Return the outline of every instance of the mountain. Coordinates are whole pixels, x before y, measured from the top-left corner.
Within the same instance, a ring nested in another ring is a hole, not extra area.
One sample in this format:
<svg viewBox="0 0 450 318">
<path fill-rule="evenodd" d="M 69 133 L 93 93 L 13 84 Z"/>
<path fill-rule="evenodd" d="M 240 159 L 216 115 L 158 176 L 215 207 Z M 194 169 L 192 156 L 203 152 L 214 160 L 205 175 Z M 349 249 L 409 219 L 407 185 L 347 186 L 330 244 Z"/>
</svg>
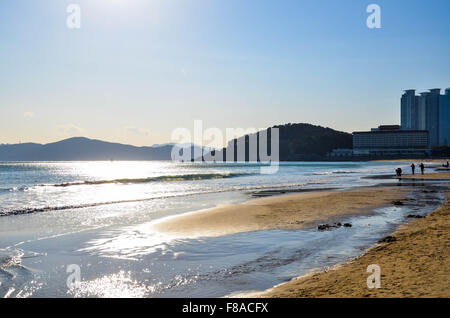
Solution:
<svg viewBox="0 0 450 318">
<path fill-rule="evenodd" d="M 234 152 L 234 160 L 237 160 L 237 144 L 245 144 L 245 161 L 249 161 L 249 139 L 257 140 L 257 146 L 259 150 L 260 144 L 259 139 L 261 134 L 269 136 L 267 147 L 270 153 L 270 138 L 272 129 L 279 128 L 279 161 L 321 160 L 326 159 L 326 154 L 330 152 L 334 149 L 342 148 L 351 149 L 353 142 L 352 134 L 338 131 L 329 128 L 303 123 L 293 124 L 289 123 L 284 125 L 277 125 L 254 134 L 247 135 L 231 140 L 226 147 L 214 153 L 205 156 L 208 160 L 212 154 L 217 158 L 227 160 L 227 153 L 229 157 Z"/>
<path fill-rule="evenodd" d="M 107 142 L 80 137 L 72 138 L 53 143 L 45 144 L 27 143 L 8 145 L 0 145 L 0 161 L 56 161 L 111 160 L 170 160 L 173 144 L 167 144 L 150 147 L 137 147 L 123 144 Z"/>
<path fill-rule="evenodd" d="M 282 161 L 297 160 L 310 157 L 323 157 L 334 149 L 353 149 L 353 138 L 352 134 L 334 130 L 330 128 L 303 123 L 297 124 L 288 124 L 279 126 L 275 126 L 272 128 L 279 128 L 280 140 L 280 157 Z"/>
<path fill-rule="evenodd" d="M 76 137 L 53 143 L 45 144 L 28 143 L 8 145 L 0 145 L 0 161 L 55 161 L 114 160 L 171 160 L 171 154 L 174 144 L 165 144 L 148 147 L 139 147 L 90 139 L 82 137 Z M 352 134 L 309 124 L 299 123 L 274 126 L 266 130 L 269 137 L 273 128 L 279 128 L 280 161 L 311 160 L 319 160 L 324 159 L 326 154 L 336 148 L 352 148 Z M 256 135 L 259 148 L 259 136 L 263 131 L 252 135 L 248 135 L 229 141 L 227 148 L 217 151 L 216 158 L 226 158 L 226 154 L 234 147 L 234 160 L 237 160 L 237 146 L 238 142 L 244 142 L 246 146 L 245 159 L 249 161 L 249 141 L 251 137 Z M 192 150 L 192 154 L 201 153 L 201 147 L 185 143 L 181 148 L 197 147 L 198 153 Z M 208 150 L 203 153 L 211 154 Z"/>
</svg>

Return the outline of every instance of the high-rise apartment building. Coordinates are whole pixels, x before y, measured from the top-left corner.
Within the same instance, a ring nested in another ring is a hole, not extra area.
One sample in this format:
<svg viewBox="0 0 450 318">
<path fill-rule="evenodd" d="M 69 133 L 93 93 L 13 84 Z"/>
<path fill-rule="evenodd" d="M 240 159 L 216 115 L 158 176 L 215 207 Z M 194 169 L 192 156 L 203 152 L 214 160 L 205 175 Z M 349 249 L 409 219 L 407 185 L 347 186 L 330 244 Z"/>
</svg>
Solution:
<svg viewBox="0 0 450 318">
<path fill-rule="evenodd" d="M 431 93 L 427 92 L 423 92 L 419 97 L 418 108 L 418 120 L 417 118 L 418 125 L 418 129 L 422 130 L 426 130 L 427 123 L 426 122 L 426 112 L 427 110 L 426 103 L 428 96 Z"/>
<path fill-rule="evenodd" d="M 420 97 L 415 95 L 415 90 L 406 90 L 401 99 L 401 130 L 427 130 L 429 133 L 429 146 L 450 145 L 450 116 L 450 112 L 448 104 L 448 100 L 450 95 L 450 89 L 447 89 L 445 95 L 440 95 L 441 89 L 438 88 L 432 89 L 428 92 L 421 93 Z"/>
<path fill-rule="evenodd" d="M 445 89 L 445 95 L 440 95 L 439 104 L 439 144 L 441 145 L 450 146 L 450 88 Z"/>
<path fill-rule="evenodd" d="M 440 95 L 441 89 L 437 88 L 422 93 L 418 97 L 413 89 L 406 90 L 401 98 L 401 126 L 395 125 L 383 125 L 376 128 L 372 128 L 371 131 L 353 132 L 353 156 L 421 156 L 432 153 L 431 148 L 435 146 L 450 146 L 450 88 L 445 89 L 445 95 Z M 341 152 L 347 156 L 351 153 L 347 150 L 334 151 L 334 155 L 338 157 Z"/>
<path fill-rule="evenodd" d="M 402 96 L 401 101 L 401 125 L 402 129 L 407 130 L 415 130 L 419 128 L 417 128 L 418 122 L 418 102 L 419 100 L 415 93 L 415 90 L 411 89 L 412 90 L 405 90 L 405 92 Z"/>
<path fill-rule="evenodd" d="M 429 94 L 427 95 L 426 102 L 426 125 L 425 129 L 429 131 L 429 136 L 430 146 L 439 146 L 439 109 L 440 89 L 431 89 Z"/>
</svg>

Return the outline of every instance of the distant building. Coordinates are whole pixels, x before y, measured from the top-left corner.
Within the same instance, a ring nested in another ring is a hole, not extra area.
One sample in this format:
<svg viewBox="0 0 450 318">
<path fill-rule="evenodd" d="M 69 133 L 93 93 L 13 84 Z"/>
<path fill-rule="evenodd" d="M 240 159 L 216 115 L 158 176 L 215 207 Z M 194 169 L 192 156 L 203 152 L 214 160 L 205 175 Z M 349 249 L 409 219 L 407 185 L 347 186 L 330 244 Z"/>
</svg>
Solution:
<svg viewBox="0 0 450 318">
<path fill-rule="evenodd" d="M 401 130 L 427 130 L 429 133 L 429 139 L 430 147 L 442 145 L 449 145 L 450 141 L 449 131 L 450 119 L 448 107 L 448 100 L 450 93 L 448 88 L 445 95 L 440 95 L 441 89 L 435 88 L 423 93 L 419 96 L 415 96 L 415 90 L 406 90 L 401 99 Z"/>
<path fill-rule="evenodd" d="M 426 125 L 425 129 L 429 131 L 430 146 L 439 146 L 439 109 L 440 89 L 432 89 L 426 98 L 426 120 L 425 118 Z"/>
<path fill-rule="evenodd" d="M 414 89 L 405 90 L 401 98 L 401 125 L 382 125 L 377 128 L 372 128 L 371 131 L 353 132 L 353 156 L 397 156 L 422 155 L 431 153 L 431 148 L 437 146 L 450 146 L 450 88 L 445 89 L 445 95 L 441 95 L 441 88 L 436 88 L 420 94 L 418 97 Z M 340 153 L 337 151 L 330 154 L 336 156 Z"/>
<path fill-rule="evenodd" d="M 445 95 L 440 95 L 439 104 L 439 145 L 450 146 L 450 88 L 445 89 Z"/>
<path fill-rule="evenodd" d="M 354 156 L 385 156 L 408 155 L 423 155 L 429 152 L 429 136 L 428 131 L 420 130 L 408 130 L 398 129 L 401 127 L 392 125 L 393 126 L 381 126 L 371 131 L 357 132 L 353 132 L 353 152 Z"/>
<path fill-rule="evenodd" d="M 427 105 L 427 101 L 428 95 L 431 93 L 427 92 L 423 92 L 419 98 L 418 109 L 418 114 L 417 112 L 418 118 L 417 120 L 418 124 L 418 129 L 421 130 L 426 130 L 427 125 L 426 121 L 427 115 L 426 117 Z"/>
<path fill-rule="evenodd" d="M 411 89 L 405 91 L 401 98 L 401 125 L 402 129 L 409 130 L 418 130 L 418 111 L 419 97 L 415 93 L 415 89 Z"/>
<path fill-rule="evenodd" d="M 382 125 L 377 128 L 372 128 L 371 131 L 380 131 L 391 130 L 389 131 L 396 130 L 400 130 L 401 127 L 398 125 Z"/>
<path fill-rule="evenodd" d="M 332 152 L 327 155 L 328 157 L 337 158 L 348 157 L 352 157 L 353 155 L 353 149 L 333 149 Z"/>
</svg>

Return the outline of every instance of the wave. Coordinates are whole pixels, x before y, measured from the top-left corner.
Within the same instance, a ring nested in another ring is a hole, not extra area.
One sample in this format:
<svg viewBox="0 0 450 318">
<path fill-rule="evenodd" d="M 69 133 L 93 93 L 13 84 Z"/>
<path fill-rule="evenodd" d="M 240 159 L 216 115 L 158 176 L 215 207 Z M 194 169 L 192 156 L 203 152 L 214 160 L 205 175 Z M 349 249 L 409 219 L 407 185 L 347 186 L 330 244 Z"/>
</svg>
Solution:
<svg viewBox="0 0 450 318">
<path fill-rule="evenodd" d="M 62 183 L 56 184 L 39 184 L 30 188 L 40 187 L 65 187 L 74 186 L 91 185 L 114 184 L 135 184 L 157 182 L 184 181 L 194 181 L 216 179 L 222 179 L 239 177 L 246 176 L 250 176 L 254 174 L 250 173 L 225 173 L 221 174 L 215 173 L 208 174 L 196 174 L 174 175 L 160 176 L 156 177 L 142 178 L 127 178 L 108 180 L 79 181 Z M 31 187 L 23 186 L 22 187 L 0 188 L 0 193 L 5 192 L 26 191 Z"/>
<path fill-rule="evenodd" d="M 135 202 L 146 201 L 157 199 L 162 199 L 165 197 L 159 197 L 157 198 L 138 199 L 126 200 L 111 201 L 105 202 L 100 202 L 84 204 L 71 205 L 59 206 L 51 206 L 35 208 L 25 208 L 9 210 L 4 211 L 0 211 L 0 217 L 7 216 L 19 215 L 36 213 L 43 212 L 55 211 L 75 209 L 94 207 L 104 205 L 110 205 L 115 204 Z"/>
<path fill-rule="evenodd" d="M 223 174 L 211 173 L 209 174 L 196 174 L 174 175 L 170 175 L 154 177 L 144 178 L 127 178 L 108 180 L 81 181 L 76 182 L 72 182 L 57 184 L 47 185 L 49 184 L 38 185 L 41 186 L 47 186 L 64 187 L 73 186 L 90 185 L 113 184 L 135 184 L 155 182 L 185 181 L 193 181 L 215 179 L 221 179 L 239 177 L 252 175 L 248 173 L 231 173 Z"/>
<path fill-rule="evenodd" d="M 22 249 L 10 247 L 5 248 L 0 250 L 0 269 L 5 269 L 13 267 L 21 267 L 23 259 L 35 257 L 43 255 L 43 254 L 35 252 L 22 250 Z"/>
<path fill-rule="evenodd" d="M 109 201 L 97 202 L 82 204 L 78 204 L 59 206 L 50 206 L 34 208 L 24 207 L 25 208 L 6 210 L 0 210 L 0 217 L 17 215 L 30 214 L 42 212 L 57 211 L 66 210 L 87 208 L 108 205 L 128 203 L 142 202 L 155 200 L 189 196 L 204 194 L 212 193 L 230 191 L 228 190 L 224 190 L 222 191 L 211 191 L 197 192 L 187 193 L 176 195 L 171 195 L 154 197 L 146 198 L 130 199 Z"/>
<path fill-rule="evenodd" d="M 5 192 L 10 192 L 21 191 L 25 191 L 29 189 L 29 187 L 23 186 L 21 187 L 4 188 L 0 188 L 0 193 Z"/>
<path fill-rule="evenodd" d="M 335 170 L 335 171 L 317 172 L 313 174 L 316 175 L 324 175 L 341 174 L 349 174 L 358 173 L 358 171 L 344 170 Z"/>
<path fill-rule="evenodd" d="M 333 174 L 349 174 L 358 173 L 358 171 L 340 170 L 336 170 L 338 171 L 333 171 Z"/>
<path fill-rule="evenodd" d="M 160 196 L 147 198 L 130 199 L 89 203 L 83 204 L 77 204 L 61 206 L 52 206 L 33 208 L 25 207 L 17 209 L 5 210 L 0 210 L 0 217 L 9 216 L 29 214 L 44 212 L 57 211 L 87 208 L 108 205 L 141 202 L 180 197 L 185 197 L 205 194 L 226 192 L 231 191 L 255 191 L 261 189 L 273 189 L 275 190 L 304 187 L 310 184 L 315 184 L 316 182 L 304 182 L 300 183 L 295 183 L 276 185 L 244 186 L 226 189 L 205 191 L 200 191 L 175 195 Z"/>
<path fill-rule="evenodd" d="M 3 269 L 21 264 L 22 256 L 23 258 L 23 253 L 15 255 L 7 254 L 0 250 L 0 269 Z"/>
</svg>

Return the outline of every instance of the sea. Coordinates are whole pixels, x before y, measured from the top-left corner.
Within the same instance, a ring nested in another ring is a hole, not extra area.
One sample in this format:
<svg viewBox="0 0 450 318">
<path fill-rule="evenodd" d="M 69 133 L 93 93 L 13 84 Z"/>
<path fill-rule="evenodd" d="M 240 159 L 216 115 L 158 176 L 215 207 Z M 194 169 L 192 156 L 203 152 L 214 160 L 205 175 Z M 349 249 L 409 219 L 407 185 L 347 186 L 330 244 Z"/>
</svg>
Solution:
<svg viewBox="0 0 450 318">
<path fill-rule="evenodd" d="M 357 162 L 298 162 L 280 163 L 274 174 L 262 173 L 264 165 L 256 163 L 182 163 L 167 161 L 128 162 L 124 161 L 90 162 L 0 162 L 0 297 L 229 297 L 262 291 L 301 275 L 326 268 L 360 255 L 381 238 L 406 221 L 408 213 L 427 214 L 442 204 L 444 197 L 439 191 L 422 191 L 417 189 L 411 198 L 416 204 L 379 208 L 371 215 L 348 217 L 341 221 L 353 223 L 352 228 L 338 228 L 331 231 L 319 231 L 315 228 L 299 230 L 266 230 L 215 237 L 184 238 L 174 237 L 150 230 L 152 223 L 165 218 L 226 204 L 235 204 L 266 195 L 317 190 L 342 190 L 385 183 L 396 184 L 397 180 L 376 178 L 383 175 L 392 175 L 397 167 L 408 170 L 409 163 Z"/>
</svg>

